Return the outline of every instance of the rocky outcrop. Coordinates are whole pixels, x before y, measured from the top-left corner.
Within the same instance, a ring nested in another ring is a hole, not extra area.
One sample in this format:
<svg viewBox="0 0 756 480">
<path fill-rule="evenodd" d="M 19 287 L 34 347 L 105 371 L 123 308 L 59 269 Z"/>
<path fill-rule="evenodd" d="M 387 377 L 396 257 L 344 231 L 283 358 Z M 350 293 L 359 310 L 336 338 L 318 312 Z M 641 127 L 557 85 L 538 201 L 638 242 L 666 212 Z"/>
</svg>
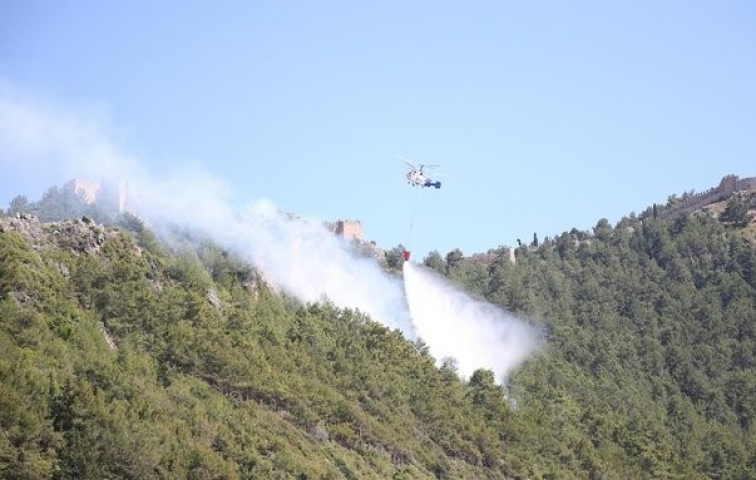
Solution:
<svg viewBox="0 0 756 480">
<path fill-rule="evenodd" d="M 35 251 L 53 245 L 64 250 L 68 250 L 75 255 L 99 253 L 107 239 L 120 235 L 119 229 L 108 228 L 94 222 L 86 216 L 75 220 L 67 220 L 59 222 L 43 223 L 33 214 L 18 214 L 12 217 L 0 217 L 0 232 L 11 231 L 15 232 L 22 236 Z"/>
</svg>

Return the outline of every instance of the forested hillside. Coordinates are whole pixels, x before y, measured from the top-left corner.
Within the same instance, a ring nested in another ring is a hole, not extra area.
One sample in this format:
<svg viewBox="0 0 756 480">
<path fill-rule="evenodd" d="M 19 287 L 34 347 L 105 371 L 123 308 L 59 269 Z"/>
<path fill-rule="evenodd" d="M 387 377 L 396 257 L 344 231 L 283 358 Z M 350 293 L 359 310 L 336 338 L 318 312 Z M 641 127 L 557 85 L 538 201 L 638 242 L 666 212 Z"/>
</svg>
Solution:
<svg viewBox="0 0 756 480">
<path fill-rule="evenodd" d="M 505 248 L 466 257 L 458 251 L 429 255 L 424 262 L 475 294 L 542 325 L 547 346 L 500 387 L 487 369 L 460 380 L 451 360 L 439 369 L 422 341 L 413 342 L 360 314 L 324 303 L 306 305 L 271 291 L 253 267 L 209 241 L 168 248 L 134 217 L 121 218 L 118 229 L 82 219 L 42 224 L 35 216 L 0 217 L 0 475 L 4 478 L 189 478 L 193 479 L 240 478 L 681 478 L 756 478 L 756 252 L 747 237 L 749 198 L 737 198 L 718 219 L 710 215 L 684 215 L 671 222 L 655 219 L 651 211 L 612 225 L 602 219 L 591 232 L 574 231 L 518 248 L 514 265 Z"/>
</svg>

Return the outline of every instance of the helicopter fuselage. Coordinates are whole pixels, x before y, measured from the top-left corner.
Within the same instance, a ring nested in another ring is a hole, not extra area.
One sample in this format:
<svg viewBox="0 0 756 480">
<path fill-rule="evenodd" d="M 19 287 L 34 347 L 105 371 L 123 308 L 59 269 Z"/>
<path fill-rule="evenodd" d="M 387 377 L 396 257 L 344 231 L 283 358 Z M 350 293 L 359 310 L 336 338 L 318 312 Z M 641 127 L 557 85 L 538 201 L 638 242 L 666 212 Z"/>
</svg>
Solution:
<svg viewBox="0 0 756 480">
<path fill-rule="evenodd" d="M 441 187 L 441 183 L 437 181 L 435 182 L 421 169 L 411 169 L 406 175 L 407 180 L 409 184 L 413 186 L 426 187 L 433 187 L 437 188 L 437 189 Z"/>
</svg>

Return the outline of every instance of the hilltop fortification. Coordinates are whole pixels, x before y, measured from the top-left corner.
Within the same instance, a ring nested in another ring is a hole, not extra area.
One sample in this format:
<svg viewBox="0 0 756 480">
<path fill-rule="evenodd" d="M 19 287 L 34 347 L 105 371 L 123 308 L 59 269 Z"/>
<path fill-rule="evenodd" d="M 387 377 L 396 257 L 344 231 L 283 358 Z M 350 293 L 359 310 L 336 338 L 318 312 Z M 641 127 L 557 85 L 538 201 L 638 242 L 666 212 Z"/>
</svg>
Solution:
<svg viewBox="0 0 756 480">
<path fill-rule="evenodd" d="M 354 221 L 346 220 L 341 220 L 326 224 L 327 228 L 335 234 L 347 240 L 354 240 L 363 241 L 364 237 L 362 223 L 358 220 Z"/>
<path fill-rule="evenodd" d="M 81 199 L 89 206 L 95 202 L 110 205 L 116 209 L 118 213 L 123 213 L 129 211 L 127 199 L 127 194 L 128 184 L 123 180 L 113 181 L 109 181 L 101 183 L 87 181 L 82 179 L 74 178 L 64 185 L 64 189 L 72 192 Z"/>
<path fill-rule="evenodd" d="M 683 201 L 664 210 L 659 213 L 659 217 L 665 219 L 671 219 L 683 214 L 693 212 L 709 205 L 713 203 L 725 200 L 732 196 L 735 192 L 752 190 L 756 189 L 756 177 L 740 178 L 735 175 L 726 175 L 722 179 L 717 187 L 711 188 L 705 191 L 684 198 Z"/>
</svg>

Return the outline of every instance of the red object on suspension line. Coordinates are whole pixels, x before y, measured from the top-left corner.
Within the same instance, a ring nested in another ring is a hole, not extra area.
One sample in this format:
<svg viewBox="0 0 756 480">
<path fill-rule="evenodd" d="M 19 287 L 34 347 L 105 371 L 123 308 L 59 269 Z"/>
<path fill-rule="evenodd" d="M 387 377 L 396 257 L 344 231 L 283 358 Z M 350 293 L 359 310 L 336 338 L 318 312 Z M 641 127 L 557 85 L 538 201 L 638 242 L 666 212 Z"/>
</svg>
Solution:
<svg viewBox="0 0 756 480">
<path fill-rule="evenodd" d="M 404 250 L 403 252 L 403 256 L 405 261 L 409 261 L 411 253 L 410 251 Z"/>
</svg>

